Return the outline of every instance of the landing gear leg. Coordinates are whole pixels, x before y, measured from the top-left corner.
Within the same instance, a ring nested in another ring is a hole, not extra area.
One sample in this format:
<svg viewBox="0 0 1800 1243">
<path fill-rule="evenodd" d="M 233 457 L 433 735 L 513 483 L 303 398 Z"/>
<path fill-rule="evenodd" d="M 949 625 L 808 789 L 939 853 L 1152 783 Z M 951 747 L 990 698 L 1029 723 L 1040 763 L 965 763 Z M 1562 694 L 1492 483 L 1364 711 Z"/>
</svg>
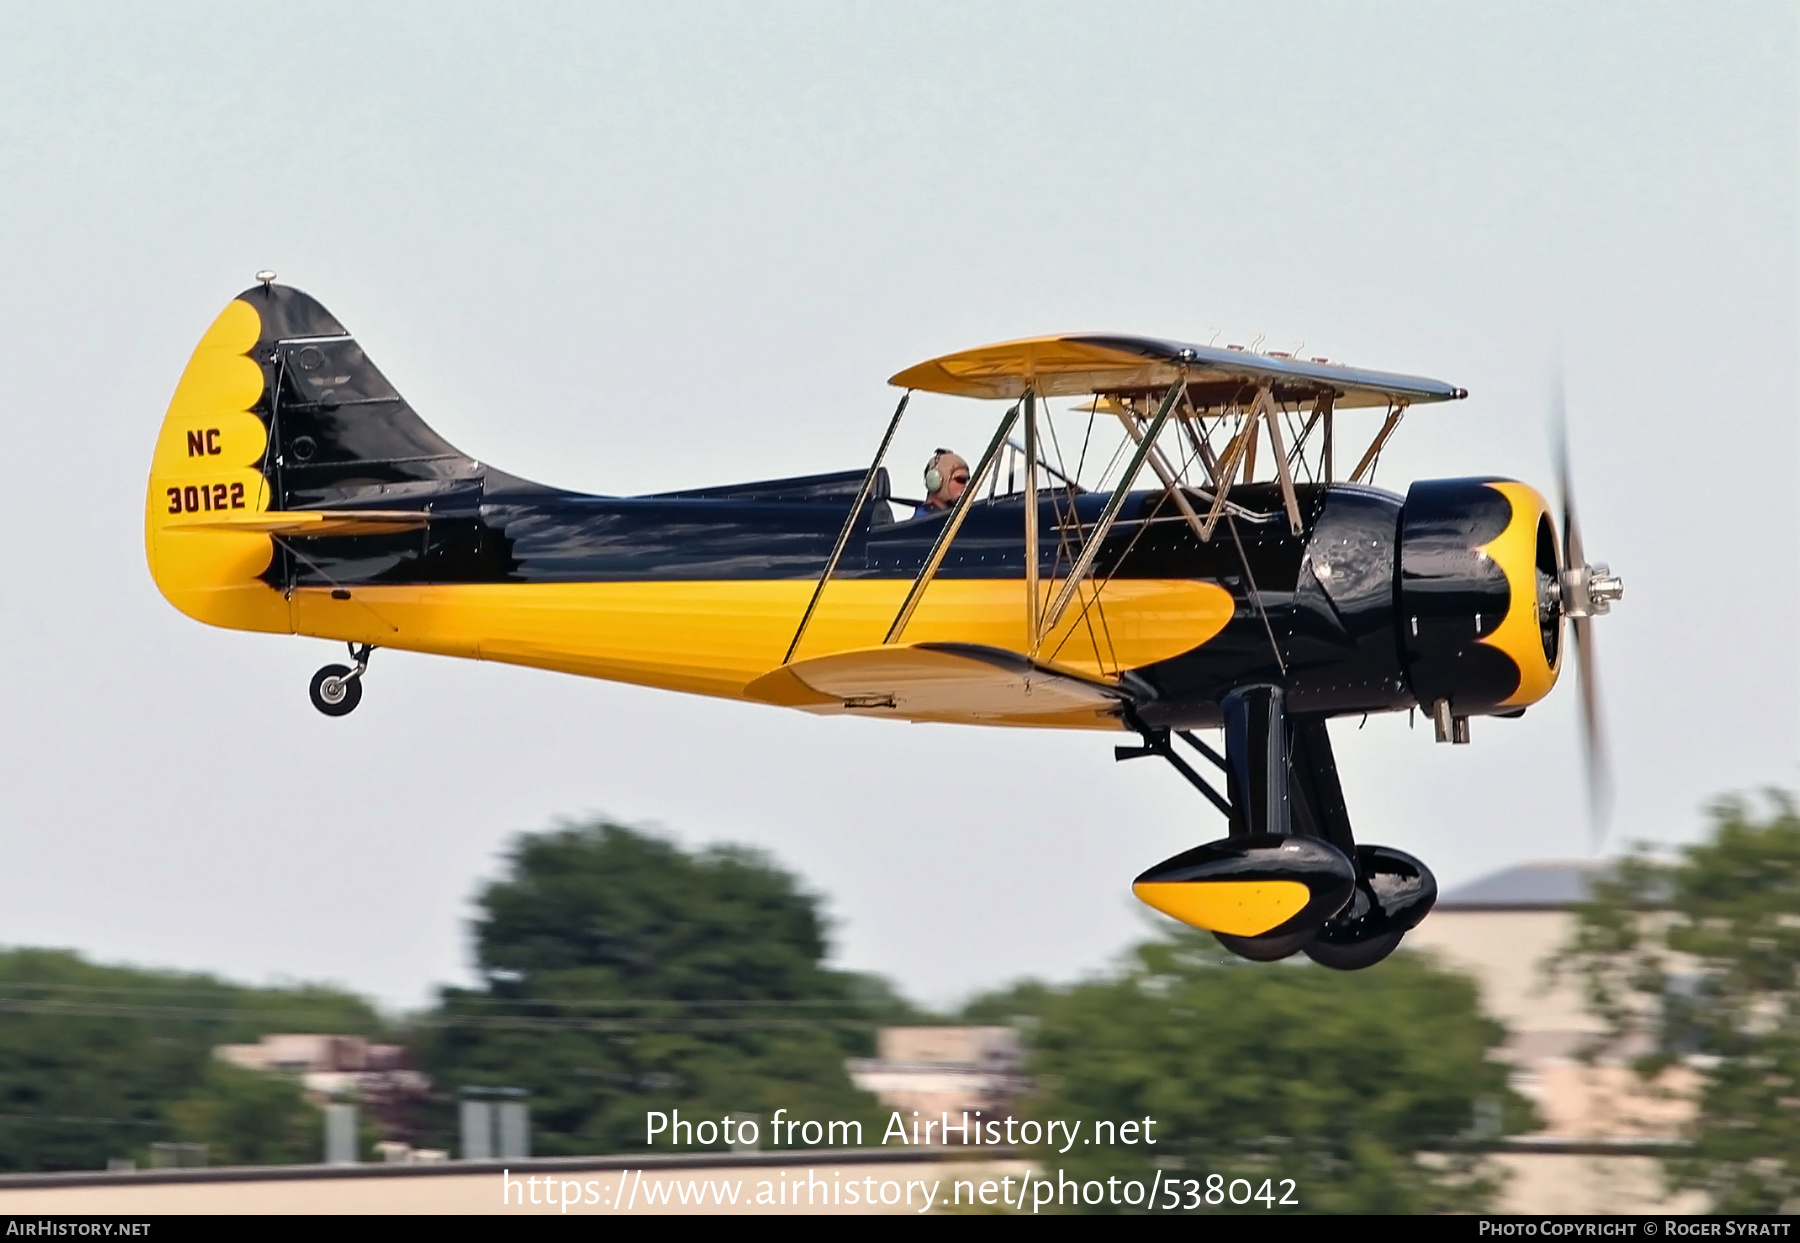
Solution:
<svg viewBox="0 0 1800 1243">
<path fill-rule="evenodd" d="M 1151 730 L 1132 714 L 1125 721 L 1144 736 L 1144 747 L 1116 749 L 1119 760 L 1155 754 L 1168 760 L 1228 816 L 1229 836 L 1175 856 L 1138 876 L 1133 890 L 1142 901 L 1185 923 L 1210 932 L 1231 952 L 1256 961 L 1277 961 L 1303 949 L 1326 919 L 1340 910 L 1351 897 L 1355 875 L 1351 860 L 1329 842 L 1293 832 L 1289 787 L 1290 733 L 1282 687 L 1261 684 L 1236 690 L 1225 699 L 1226 754 L 1221 756 L 1184 730 L 1176 734 L 1226 773 L 1229 798 L 1223 798 L 1171 749 L 1168 731 Z"/>
<path fill-rule="evenodd" d="M 1401 850 L 1355 843 L 1324 717 L 1287 715 L 1282 687 L 1247 685 L 1224 699 L 1226 746 L 1224 757 L 1184 730 L 1174 732 L 1225 773 L 1229 798 L 1224 798 L 1173 750 L 1169 730 L 1152 730 L 1132 713 L 1124 719 L 1143 736 L 1143 746 L 1116 748 L 1118 760 L 1154 755 L 1166 759 L 1230 818 L 1229 836 L 1175 856 L 1138 876 L 1133 890 L 1148 904 L 1192 926 L 1209 931 L 1231 953 L 1257 962 L 1274 961 L 1302 951 L 1320 965 L 1337 970 L 1361 970 L 1385 959 L 1432 908 L 1438 889 L 1428 868 Z"/>
<path fill-rule="evenodd" d="M 309 689 L 312 704 L 320 712 L 328 716 L 339 717 L 347 715 L 359 705 L 362 694 L 361 679 L 366 671 L 373 648 L 367 644 L 359 645 L 352 643 L 348 645 L 351 659 L 355 662 L 353 668 L 335 664 L 324 666 L 313 676 Z"/>
<path fill-rule="evenodd" d="M 1302 846 L 1295 833 L 1305 828 L 1304 821 L 1297 825 L 1292 776 L 1299 739 L 1285 709 L 1285 694 L 1278 686 L 1248 686 L 1235 691 L 1224 700 L 1227 770 L 1233 808 L 1231 839 L 1244 841 L 1274 839 L 1295 850 Z M 1215 939 L 1236 956 L 1259 962 L 1278 961 L 1310 947 L 1320 926 L 1318 914 L 1285 931 L 1242 937 L 1214 930 Z M 1348 872 L 1348 859 L 1331 858 L 1327 863 Z M 1312 846 L 1323 855 L 1339 855 L 1328 846 Z M 1321 885 L 1326 892 L 1341 892 Z"/>
</svg>

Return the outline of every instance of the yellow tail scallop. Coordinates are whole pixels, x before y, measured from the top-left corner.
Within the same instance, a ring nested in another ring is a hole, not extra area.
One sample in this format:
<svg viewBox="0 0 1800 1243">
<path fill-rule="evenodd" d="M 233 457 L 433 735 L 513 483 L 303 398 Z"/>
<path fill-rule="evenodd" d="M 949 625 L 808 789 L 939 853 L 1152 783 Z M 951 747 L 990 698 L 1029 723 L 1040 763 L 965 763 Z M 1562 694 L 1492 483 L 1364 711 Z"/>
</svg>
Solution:
<svg viewBox="0 0 1800 1243">
<path fill-rule="evenodd" d="M 259 468 L 268 444 L 264 423 L 253 411 L 265 391 L 263 370 L 251 355 L 261 336 L 261 318 L 250 303 L 236 299 L 219 315 L 197 345 L 171 400 L 155 449 L 146 502 L 146 554 L 152 576 L 165 597 L 185 614 L 210 624 L 237 629 L 285 632 L 291 630 L 287 601 L 260 578 L 270 564 L 274 545 L 268 534 L 190 529 L 228 515 L 266 511 L 270 502 L 267 481 Z"/>
</svg>

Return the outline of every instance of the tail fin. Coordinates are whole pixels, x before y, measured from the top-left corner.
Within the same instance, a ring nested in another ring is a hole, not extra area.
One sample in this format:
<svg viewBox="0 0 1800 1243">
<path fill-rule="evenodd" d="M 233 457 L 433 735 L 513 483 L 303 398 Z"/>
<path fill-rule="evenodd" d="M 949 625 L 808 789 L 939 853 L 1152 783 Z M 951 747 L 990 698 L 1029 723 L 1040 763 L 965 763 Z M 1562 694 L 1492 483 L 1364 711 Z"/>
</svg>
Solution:
<svg viewBox="0 0 1800 1243">
<path fill-rule="evenodd" d="M 226 307 L 200 341 L 175 390 L 153 457 L 146 511 L 146 551 L 152 575 L 163 594 L 180 610 L 202 621 L 231 628 L 285 632 L 293 629 L 272 530 L 279 525 L 251 518 L 265 511 L 399 509 L 452 495 L 480 495 L 484 471 L 425 425 L 327 310 L 299 290 L 272 284 L 249 289 Z"/>
</svg>

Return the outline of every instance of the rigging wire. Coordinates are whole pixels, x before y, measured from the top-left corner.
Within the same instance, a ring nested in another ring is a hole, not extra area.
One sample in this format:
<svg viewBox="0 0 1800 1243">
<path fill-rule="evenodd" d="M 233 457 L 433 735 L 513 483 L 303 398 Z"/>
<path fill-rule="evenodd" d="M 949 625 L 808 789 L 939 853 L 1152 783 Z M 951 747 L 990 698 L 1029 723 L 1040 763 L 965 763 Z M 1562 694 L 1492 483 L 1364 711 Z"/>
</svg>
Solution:
<svg viewBox="0 0 1800 1243">
<path fill-rule="evenodd" d="M 1250 595 L 1268 638 L 1279 670 L 1285 677 L 1286 671 L 1285 662 L 1272 628 L 1268 614 L 1263 604 L 1261 594 L 1256 584 L 1237 526 L 1235 516 L 1227 515 L 1226 520 L 1239 556 L 1240 564 L 1244 570 Z"/>
<path fill-rule="evenodd" d="M 1074 477 L 1078 480 L 1084 467 L 1090 441 L 1098 411 L 1090 410 L 1088 416 L 1087 424 L 1083 439 L 1082 447 Z"/>
</svg>

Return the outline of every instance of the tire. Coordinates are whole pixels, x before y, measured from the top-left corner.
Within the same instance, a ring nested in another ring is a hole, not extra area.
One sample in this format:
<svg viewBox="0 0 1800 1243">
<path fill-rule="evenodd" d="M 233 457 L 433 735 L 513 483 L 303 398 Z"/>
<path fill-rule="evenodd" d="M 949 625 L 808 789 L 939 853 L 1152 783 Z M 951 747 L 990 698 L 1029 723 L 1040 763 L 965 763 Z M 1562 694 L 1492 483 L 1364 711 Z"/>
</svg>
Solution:
<svg viewBox="0 0 1800 1243">
<path fill-rule="evenodd" d="M 361 679 L 345 681 L 352 671 L 348 666 L 328 665 L 315 672 L 309 688 L 309 696 L 314 707 L 322 714 L 333 717 L 343 717 L 356 709 L 362 696 Z"/>
<path fill-rule="evenodd" d="M 1398 947 L 1405 934 L 1403 930 L 1378 934 L 1362 941 L 1336 944 L 1318 938 L 1304 947 L 1305 954 L 1314 962 L 1331 970 L 1350 971 L 1366 969 L 1385 959 Z"/>
<path fill-rule="evenodd" d="M 1314 940 L 1315 930 L 1277 936 L 1243 937 L 1214 932 L 1213 936 L 1225 948 L 1239 957 L 1254 962 L 1273 962 L 1287 958 L 1307 947 Z"/>
</svg>

